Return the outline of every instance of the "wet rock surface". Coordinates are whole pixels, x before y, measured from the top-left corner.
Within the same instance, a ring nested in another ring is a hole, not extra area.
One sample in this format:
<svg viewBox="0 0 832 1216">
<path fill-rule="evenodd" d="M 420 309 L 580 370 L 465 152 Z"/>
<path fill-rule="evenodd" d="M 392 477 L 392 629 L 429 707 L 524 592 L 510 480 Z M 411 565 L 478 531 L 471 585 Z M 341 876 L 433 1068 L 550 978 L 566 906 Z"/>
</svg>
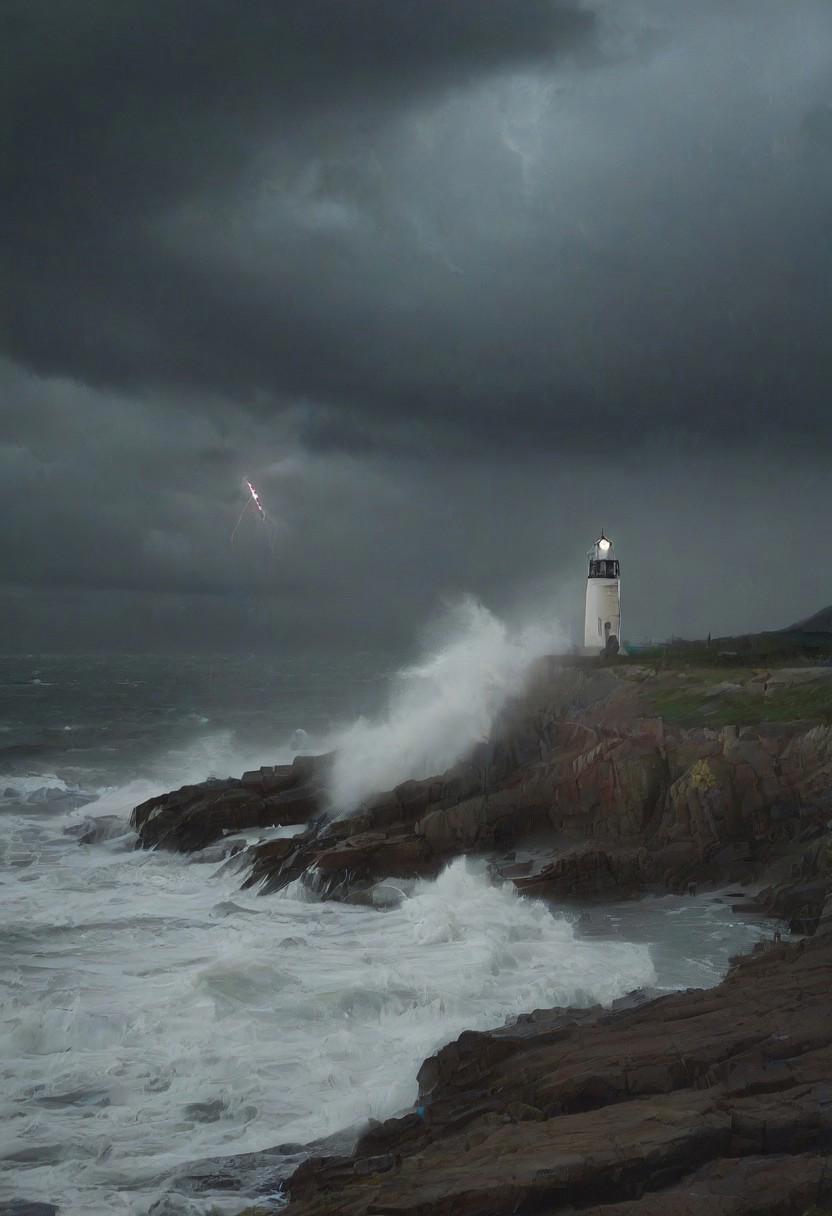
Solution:
<svg viewBox="0 0 832 1216">
<path fill-rule="evenodd" d="M 137 833 L 139 847 L 157 847 L 185 852 L 201 851 L 231 833 L 252 829 L 303 824 L 321 811 L 326 756 L 311 760 L 300 756 L 293 765 L 269 766 L 243 774 L 241 778 L 214 779 L 155 797 L 136 807 L 131 816 L 131 825 Z"/>
<path fill-rule="evenodd" d="M 125 825 L 122 817 L 115 815 L 104 815 L 96 818 L 90 818 L 80 823 L 64 829 L 64 834 L 76 837 L 79 844 L 84 845 L 98 844 L 125 834 Z"/>
<path fill-rule="evenodd" d="M 770 872 L 778 859 L 788 866 L 782 882 L 792 881 L 791 867 L 810 883 L 820 864 L 807 859 L 832 823 L 832 727 L 781 723 L 719 729 L 671 727 L 659 720 L 626 716 L 620 688 L 594 706 L 563 709 L 530 700 L 508 712 L 495 737 L 450 771 L 424 781 L 410 781 L 364 804 L 351 816 L 316 822 L 287 849 L 265 845 L 250 852 L 249 884 L 270 893 L 301 877 L 323 898 L 359 900 L 379 879 L 432 876 L 459 853 L 490 855 L 497 873 L 512 880 L 526 894 L 563 899 L 611 898 L 655 890 L 684 891 L 696 883 L 751 882 Z M 818 921 L 823 882 L 794 911 L 795 924 Z"/>
<path fill-rule="evenodd" d="M 660 997 L 638 994 L 610 1010 L 540 1010 L 492 1033 L 466 1033 L 425 1062 L 419 1074 L 420 1098 L 416 1111 L 365 1130 L 353 1152 L 329 1144 L 301 1163 L 288 1182 L 289 1216 L 543 1216 L 577 1211 L 616 1216 L 817 1216 L 832 1200 L 832 727 L 813 721 L 692 724 L 690 706 L 715 719 L 733 705 L 767 706 L 815 676 L 747 672 L 741 680 L 698 680 L 696 697 L 681 689 L 686 673 L 665 677 L 635 667 L 562 669 L 543 664 L 525 699 L 507 708 L 492 739 L 443 775 L 403 784 L 366 802 L 347 818 L 325 813 L 327 758 L 300 758 L 294 764 L 183 789 L 144 804 L 132 816 L 140 844 L 197 852 L 247 828 L 305 824 L 302 834 L 254 845 L 241 854 L 245 884 L 267 895 L 298 879 L 321 897 L 380 906 L 399 883 L 434 874 L 461 852 L 489 856 L 494 874 L 528 894 L 578 902 L 641 894 L 647 890 L 695 891 L 701 885 L 758 883 L 758 894 L 738 906 L 776 916 L 803 941 L 774 944 L 737 964 L 719 988 Z M 187 1182 L 194 1192 L 213 1188 L 272 1195 L 298 1145 L 271 1154 L 204 1164 Z"/>
<path fill-rule="evenodd" d="M 273 1212 L 284 1178 L 312 1153 L 316 1156 L 346 1156 L 353 1151 L 359 1133 L 349 1128 L 310 1143 L 283 1143 L 262 1151 L 205 1159 L 179 1168 L 162 1181 L 172 1195 L 178 1196 L 173 1203 L 186 1202 L 193 1197 L 221 1194 L 233 1194 L 251 1200 L 253 1206 L 244 1210 L 265 1214 Z"/>
<path fill-rule="evenodd" d="M 0 1216 L 57 1216 L 59 1209 L 52 1204 L 37 1202 L 31 1202 L 20 1199 L 14 1199 L 4 1202 L 0 1202 Z"/>
<path fill-rule="evenodd" d="M 142 846 L 197 851 L 244 829 L 306 824 L 307 830 L 290 841 L 268 841 L 246 851 L 247 883 L 267 895 L 300 878 L 321 897 L 368 903 L 379 879 L 430 877 L 460 853 L 486 854 L 493 858 L 495 871 L 529 894 L 562 899 L 616 898 L 651 890 L 685 891 L 694 883 L 754 882 L 783 860 L 779 893 L 769 892 L 769 909 L 786 907 L 785 886 L 821 879 L 802 901 L 796 889 L 788 915 L 796 927 L 816 925 L 824 903 L 824 861 L 809 856 L 832 824 L 832 727 L 804 722 L 760 722 L 750 726 L 679 726 L 644 713 L 668 694 L 667 679 L 640 668 L 572 668 L 541 664 L 525 698 L 507 707 L 492 737 L 449 771 L 422 781 L 408 781 L 367 801 L 346 817 L 327 804 L 326 781 L 329 757 L 300 757 L 291 765 L 255 770 L 240 777 L 188 786 L 137 806 L 131 821 Z M 784 673 L 747 673 L 743 693 L 759 701 Z M 725 690 L 718 682 L 707 693 L 721 705 Z M 686 687 L 683 673 L 676 673 L 670 691 Z M 799 686 L 806 684 L 806 671 L 793 673 Z"/>
<path fill-rule="evenodd" d="M 420 1073 L 419 1112 L 370 1128 L 349 1157 L 304 1162 L 289 1181 L 287 1216 L 503 1216 L 507 1213 L 597 1212 L 610 1216 L 800 1214 L 832 1197 L 832 1019 L 829 1015 L 832 938 L 828 936 L 765 949 L 738 964 L 718 989 L 678 993 L 629 1008 L 536 1014 L 498 1032 L 465 1034 L 425 1062 Z"/>
</svg>

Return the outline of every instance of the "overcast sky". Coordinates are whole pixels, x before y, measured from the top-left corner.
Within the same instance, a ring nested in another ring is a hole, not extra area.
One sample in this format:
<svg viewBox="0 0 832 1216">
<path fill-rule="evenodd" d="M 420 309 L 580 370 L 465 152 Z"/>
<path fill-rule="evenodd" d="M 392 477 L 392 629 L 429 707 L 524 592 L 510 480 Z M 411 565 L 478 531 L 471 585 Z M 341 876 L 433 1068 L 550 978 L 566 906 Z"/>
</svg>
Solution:
<svg viewBox="0 0 832 1216">
<path fill-rule="evenodd" d="M 575 636 L 582 621 L 585 551 L 603 525 L 621 558 L 624 639 L 776 628 L 832 602 L 832 572 L 823 539 L 832 509 L 832 7 L 827 0 L 114 0 L 9 0 L 3 7 L 3 343 L 0 382 L 0 650 L 407 646 L 444 598 L 471 591 L 500 613 L 553 613 Z M 257 486 L 270 518 L 243 515 L 247 477 Z"/>
</svg>

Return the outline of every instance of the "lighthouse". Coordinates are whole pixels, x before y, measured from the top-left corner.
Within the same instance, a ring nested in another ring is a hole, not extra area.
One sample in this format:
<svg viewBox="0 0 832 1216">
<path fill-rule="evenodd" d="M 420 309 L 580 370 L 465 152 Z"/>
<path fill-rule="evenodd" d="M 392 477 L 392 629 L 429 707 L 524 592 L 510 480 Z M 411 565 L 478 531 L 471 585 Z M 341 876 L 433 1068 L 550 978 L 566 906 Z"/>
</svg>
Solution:
<svg viewBox="0 0 832 1216">
<path fill-rule="evenodd" d="M 588 554 L 588 572 L 586 594 L 585 635 L 584 645 L 587 653 L 617 653 L 620 646 L 620 569 L 611 540 L 605 536 L 603 531 Z"/>
</svg>

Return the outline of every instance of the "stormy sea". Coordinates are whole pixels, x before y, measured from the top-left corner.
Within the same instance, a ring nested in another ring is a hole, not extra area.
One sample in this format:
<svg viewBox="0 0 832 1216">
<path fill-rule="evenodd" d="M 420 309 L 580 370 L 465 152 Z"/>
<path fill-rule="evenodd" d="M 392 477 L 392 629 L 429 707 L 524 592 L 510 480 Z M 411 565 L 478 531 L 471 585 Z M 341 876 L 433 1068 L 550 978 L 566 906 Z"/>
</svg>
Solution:
<svg viewBox="0 0 832 1216">
<path fill-rule="evenodd" d="M 732 955 L 747 949 L 771 927 L 739 920 L 720 900 L 667 897 L 594 908 L 590 915 L 519 896 L 490 881 L 482 864 L 457 859 L 436 880 L 409 882 L 386 910 L 315 901 L 294 887 L 271 897 L 240 889 L 240 874 L 226 863 L 135 850 L 129 811 L 150 794 L 213 775 L 226 776 L 338 740 L 376 780 L 400 778 L 391 756 L 416 769 L 430 762 L 418 749 L 434 750 L 437 769 L 487 725 L 478 690 L 495 638 L 483 620 L 454 653 L 398 676 L 391 655 L 318 656 L 86 657 L 25 656 L 0 659 L 0 876 L 3 916 L 0 968 L 0 1198 L 53 1204 L 65 1215 L 237 1213 L 251 1201 L 193 1182 L 208 1161 L 285 1146 L 286 1170 L 299 1161 L 303 1145 L 411 1107 L 416 1097 L 416 1073 L 423 1058 L 467 1028 L 488 1028 L 536 1007 L 607 1002 L 643 985 L 669 989 L 718 983 Z M 361 778 L 344 771 L 344 786 L 360 797 Z"/>
</svg>

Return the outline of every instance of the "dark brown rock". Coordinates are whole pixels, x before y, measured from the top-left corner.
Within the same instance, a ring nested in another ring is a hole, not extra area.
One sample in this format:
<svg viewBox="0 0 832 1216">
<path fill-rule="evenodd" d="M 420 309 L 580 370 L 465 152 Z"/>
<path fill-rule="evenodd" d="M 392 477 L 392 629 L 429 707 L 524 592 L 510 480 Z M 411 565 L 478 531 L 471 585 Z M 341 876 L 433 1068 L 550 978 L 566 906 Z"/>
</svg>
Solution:
<svg viewBox="0 0 832 1216">
<path fill-rule="evenodd" d="M 376 879 L 431 874 L 459 853 L 491 853 L 531 840 L 553 842 L 548 860 L 517 877 L 519 886 L 531 893 L 577 898 L 635 894 L 648 887 L 685 891 L 691 882 L 750 882 L 799 841 L 819 832 L 831 812 L 824 799 L 832 780 L 832 747 L 829 728 L 796 728 L 783 723 L 746 729 L 671 728 L 655 718 L 610 719 L 594 704 L 591 721 L 552 717 L 551 706 L 530 714 L 529 703 L 514 707 L 500 728 L 504 734 L 444 774 L 425 781 L 411 781 L 367 801 L 354 815 L 327 824 L 317 841 L 311 837 L 294 864 L 266 877 L 262 890 L 275 890 L 314 865 L 339 876 L 317 884 L 321 895 L 344 899 Z M 307 803 L 297 786 L 274 797 L 286 822 L 292 806 L 301 822 L 312 820 L 321 795 L 313 784 Z M 303 774 L 325 774 L 328 758 L 303 758 Z M 621 704 L 620 688 L 611 702 Z M 355 852 L 344 853 L 350 839 Z"/>
<path fill-rule="evenodd" d="M 305 1162 L 290 1180 L 288 1216 L 503 1216 L 509 1212 L 564 1214 L 578 1209 L 616 1216 L 755 1216 L 801 1216 L 808 1206 L 832 1195 L 832 1173 L 823 1168 L 832 1144 L 832 1025 L 828 1010 L 832 956 L 832 938 L 818 938 L 802 944 L 762 950 L 738 965 L 718 989 L 674 994 L 618 1011 L 553 1011 L 492 1033 L 467 1033 L 426 1062 L 420 1073 L 420 1100 L 425 1112 L 375 1126 L 358 1142 L 353 1157 Z"/>
<path fill-rule="evenodd" d="M 300 786 L 285 791 L 269 793 L 264 797 L 264 805 L 275 818 L 275 822 L 281 825 L 295 825 L 305 823 L 320 813 L 321 805 L 320 793 L 313 787 L 307 786 Z"/>
<path fill-rule="evenodd" d="M 11 1199 L 0 1204 L 0 1216 L 58 1216 L 59 1209 L 54 1205 L 47 1203 L 27 1201 L 20 1199 Z"/>
<path fill-rule="evenodd" d="M 351 816 L 324 824 L 325 788 L 332 757 L 299 756 L 291 766 L 262 767 L 233 780 L 186 787 L 136 808 L 133 819 L 141 845 L 196 850 L 230 832 L 279 824 L 308 824 L 314 828 L 291 854 L 250 852 L 260 890 L 273 891 L 314 869 L 321 895 L 347 899 L 379 879 L 433 874 L 459 853 L 498 853 L 532 841 L 538 850 L 547 841 L 550 853 L 526 872 L 512 875 L 527 892 L 574 898 L 636 894 L 646 888 L 685 890 L 692 883 L 753 881 L 821 832 L 832 813 L 832 731 L 824 726 L 788 723 L 679 728 L 645 712 L 654 684 L 679 686 L 685 672 L 671 678 L 642 668 L 598 668 L 540 664 L 527 696 L 506 707 L 491 739 L 477 746 L 469 757 L 434 779 L 407 782 L 370 799 Z M 818 924 L 823 903 L 822 890 L 791 913 L 795 928 Z M 709 696 L 721 687 L 710 682 Z M 756 688 L 754 672 L 746 686 Z"/>
<path fill-rule="evenodd" d="M 632 1201 L 607 1204 L 586 1209 L 585 1216 L 828 1216 L 828 1212 L 814 1205 L 832 1200 L 832 1182 L 829 1175 L 829 1158 L 814 1154 L 791 1157 L 779 1155 L 724 1159 L 710 1163 L 682 1179 L 677 1185 Z"/>
<path fill-rule="evenodd" d="M 673 994 L 646 1003 L 640 994 L 612 1009 L 538 1011 L 492 1033 L 466 1033 L 425 1062 L 419 1074 L 420 1110 L 370 1127 L 350 1157 L 307 1160 L 291 1179 L 289 1216 L 554 1216 L 578 1210 L 614 1216 L 798 1216 L 829 1197 L 828 1155 L 832 1146 L 832 845 L 832 728 L 806 723 L 679 727 L 655 716 L 656 689 L 679 692 L 679 680 L 642 669 L 541 666 L 526 698 L 507 707 L 492 738 L 443 775 L 403 784 L 368 800 L 353 816 L 328 822 L 322 814 L 329 757 L 302 757 L 292 765 L 178 791 L 137 808 L 133 819 L 142 843 L 185 848 L 243 821 L 308 823 L 303 835 L 254 847 L 246 883 L 266 893 L 301 877 L 323 897 L 370 903 L 378 879 L 432 875 L 457 854 L 478 852 L 500 857 L 493 868 L 527 894 L 579 899 L 637 894 L 647 887 L 686 890 L 711 882 L 766 880 L 755 908 L 788 918 L 794 930 L 817 936 L 795 945 L 772 944 L 737 965 L 719 989 Z M 754 678 L 704 688 L 711 699 L 753 693 Z"/>
<path fill-rule="evenodd" d="M 320 811 L 320 794 L 313 786 L 297 786 L 286 791 L 266 794 L 260 772 L 256 779 L 244 784 L 242 780 L 209 781 L 197 786 L 188 786 L 150 800 L 134 809 L 130 822 L 138 834 L 139 847 L 157 847 L 188 852 L 202 849 L 230 833 L 256 828 L 294 825 L 305 822 Z"/>
<path fill-rule="evenodd" d="M 520 893 L 537 897 L 576 899 L 592 899 L 613 893 L 619 895 L 638 893 L 655 878 L 652 857 L 648 850 L 601 849 L 588 846 L 563 852 L 528 877 L 517 877 L 513 880 Z"/>
</svg>

